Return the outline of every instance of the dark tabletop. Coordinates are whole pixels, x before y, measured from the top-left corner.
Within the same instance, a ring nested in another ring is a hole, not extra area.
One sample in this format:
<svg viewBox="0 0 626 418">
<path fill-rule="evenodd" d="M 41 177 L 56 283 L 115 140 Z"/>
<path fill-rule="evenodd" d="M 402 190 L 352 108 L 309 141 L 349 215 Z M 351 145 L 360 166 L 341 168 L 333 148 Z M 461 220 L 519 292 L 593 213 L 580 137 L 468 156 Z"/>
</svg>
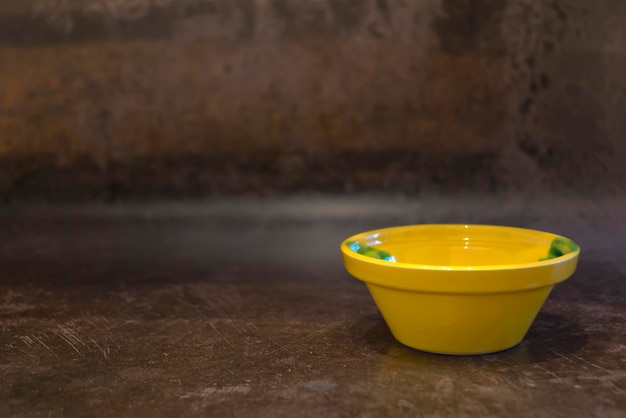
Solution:
<svg viewBox="0 0 626 418">
<path fill-rule="evenodd" d="M 575 416 L 626 417 L 626 200 L 617 198 L 493 197 L 481 196 L 411 199 L 389 196 L 352 197 L 313 197 L 267 200 L 222 200 L 170 203 L 133 203 L 72 207 L 7 207 L 0 209 L 0 416 L 125 416 L 350 417 L 409 416 Z M 494 223 L 544 229 L 578 240 L 583 250 L 577 272 L 571 279 L 556 287 L 523 342 L 512 350 L 483 356 L 461 357 L 433 355 L 405 348 L 393 339 L 363 284 L 345 273 L 337 246 L 350 234 L 377 227 L 424 222 Z"/>
</svg>

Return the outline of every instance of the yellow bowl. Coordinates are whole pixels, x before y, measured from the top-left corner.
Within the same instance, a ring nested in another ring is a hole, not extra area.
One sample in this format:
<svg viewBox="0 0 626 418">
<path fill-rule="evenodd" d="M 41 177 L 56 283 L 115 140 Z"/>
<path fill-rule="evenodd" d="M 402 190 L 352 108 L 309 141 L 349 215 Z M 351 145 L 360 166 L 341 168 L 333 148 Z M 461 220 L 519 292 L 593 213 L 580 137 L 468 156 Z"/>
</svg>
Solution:
<svg viewBox="0 0 626 418">
<path fill-rule="evenodd" d="M 345 240 L 341 246 L 345 267 L 350 274 L 365 282 L 376 304 L 395 338 L 407 346 L 429 352 L 458 355 L 491 353 L 511 348 L 523 339 L 554 285 L 569 278 L 575 271 L 580 250 L 576 244 L 564 237 L 545 232 L 511 227 L 479 225 L 416 225 L 388 228 L 357 234 Z"/>
</svg>

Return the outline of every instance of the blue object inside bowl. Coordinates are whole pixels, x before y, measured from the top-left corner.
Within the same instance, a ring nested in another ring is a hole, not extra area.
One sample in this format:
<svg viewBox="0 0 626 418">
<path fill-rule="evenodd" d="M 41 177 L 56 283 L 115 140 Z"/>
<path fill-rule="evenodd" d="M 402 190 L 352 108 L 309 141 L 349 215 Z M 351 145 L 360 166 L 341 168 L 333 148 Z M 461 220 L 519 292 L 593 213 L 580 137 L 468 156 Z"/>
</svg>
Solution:
<svg viewBox="0 0 626 418">
<path fill-rule="evenodd" d="M 395 262 L 395 258 L 389 252 L 375 248 L 371 246 L 364 245 L 355 241 L 351 241 L 346 243 L 351 250 L 360 254 L 370 257 L 387 261 Z"/>
<path fill-rule="evenodd" d="M 381 242 L 377 239 L 373 239 L 365 244 L 357 241 L 350 241 L 345 244 L 353 251 L 366 256 L 369 257 L 386 261 L 395 262 L 396 260 L 394 256 L 387 251 L 379 249 L 370 244 L 380 244 Z M 542 257 L 539 261 L 544 261 L 559 257 L 578 250 L 579 246 L 574 241 L 561 237 L 556 237 L 551 243 L 548 253 L 546 257 Z M 376 235 L 367 238 L 377 238 L 377 233 Z"/>
</svg>

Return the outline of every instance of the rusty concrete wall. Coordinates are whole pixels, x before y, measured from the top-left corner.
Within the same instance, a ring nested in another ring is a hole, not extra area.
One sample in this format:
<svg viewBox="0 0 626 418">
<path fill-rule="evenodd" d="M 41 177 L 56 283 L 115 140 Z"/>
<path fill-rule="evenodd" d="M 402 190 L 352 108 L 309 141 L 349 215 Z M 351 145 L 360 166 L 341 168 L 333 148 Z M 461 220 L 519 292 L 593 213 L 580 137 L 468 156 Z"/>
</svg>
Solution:
<svg viewBox="0 0 626 418">
<path fill-rule="evenodd" d="M 5 200 L 36 196 L 59 198 L 259 192 L 266 193 L 299 190 L 531 190 L 614 191 L 625 185 L 626 136 L 626 3 L 620 0 L 589 2 L 585 0 L 314 0 L 8 0 L 0 3 L 0 195 Z"/>
</svg>

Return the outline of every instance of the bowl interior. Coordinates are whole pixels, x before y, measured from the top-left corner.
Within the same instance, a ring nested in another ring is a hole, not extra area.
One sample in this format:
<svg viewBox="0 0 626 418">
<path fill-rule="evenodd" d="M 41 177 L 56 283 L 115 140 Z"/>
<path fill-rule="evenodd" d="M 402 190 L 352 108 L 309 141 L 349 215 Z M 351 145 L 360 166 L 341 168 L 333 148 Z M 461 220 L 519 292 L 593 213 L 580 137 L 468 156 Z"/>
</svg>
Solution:
<svg viewBox="0 0 626 418">
<path fill-rule="evenodd" d="M 459 266 L 490 266 L 528 264 L 559 256 L 578 249 L 572 241 L 546 232 L 508 227 L 477 225 L 417 225 L 419 226 L 390 228 L 358 235 L 346 242 L 351 249 L 364 255 L 393 262 L 420 265 L 461 267 Z M 566 248 L 556 248 L 555 243 L 562 243 Z"/>
</svg>

